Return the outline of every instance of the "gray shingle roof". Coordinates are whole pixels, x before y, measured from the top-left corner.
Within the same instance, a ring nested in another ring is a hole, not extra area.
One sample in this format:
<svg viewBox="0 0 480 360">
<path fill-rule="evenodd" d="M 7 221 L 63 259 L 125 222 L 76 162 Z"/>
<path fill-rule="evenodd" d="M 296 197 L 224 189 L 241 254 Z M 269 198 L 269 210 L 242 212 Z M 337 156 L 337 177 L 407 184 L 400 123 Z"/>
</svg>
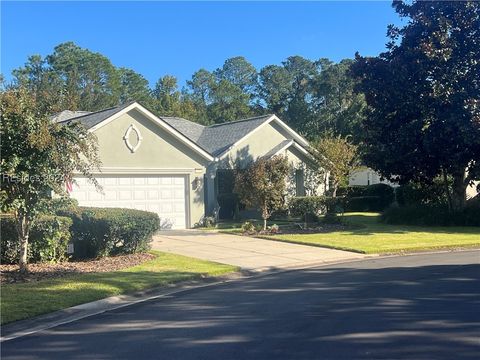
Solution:
<svg viewBox="0 0 480 360">
<path fill-rule="evenodd" d="M 96 112 L 88 113 L 85 115 L 75 117 L 62 121 L 58 122 L 63 123 L 73 121 L 78 121 L 84 125 L 85 127 L 90 128 L 96 125 L 125 108 L 132 104 L 134 102 L 130 102 L 125 104 Z"/>
<path fill-rule="evenodd" d="M 91 112 L 85 111 L 75 111 L 65 110 L 63 111 L 55 114 L 50 117 L 52 121 L 57 122 L 63 122 L 67 120 L 85 115 L 90 114 L 91 114 Z"/>
<path fill-rule="evenodd" d="M 195 142 L 214 156 L 220 155 L 235 143 L 242 138 L 269 119 L 272 115 L 270 114 L 241 120 L 208 126 L 203 126 L 185 119 L 161 117 L 168 123 L 177 130 L 185 135 Z"/>
<path fill-rule="evenodd" d="M 194 142 L 197 142 L 205 128 L 206 127 L 202 125 L 182 118 L 176 117 L 171 117 L 161 116 L 160 118 L 166 122 L 171 126 Z"/>
<path fill-rule="evenodd" d="M 185 136 L 212 155 L 217 156 L 221 154 L 234 144 L 256 128 L 268 120 L 273 115 L 269 114 L 235 121 L 208 126 L 204 126 L 199 124 L 182 118 L 176 117 L 161 116 L 159 117 L 176 130 Z M 134 102 L 130 102 L 123 105 L 91 113 L 83 112 L 63 112 L 59 114 L 54 115 L 52 119 L 63 113 L 66 115 L 63 120 L 57 119 L 59 123 L 67 123 L 73 121 L 78 121 L 88 128 L 95 126 L 133 103 Z"/>
</svg>

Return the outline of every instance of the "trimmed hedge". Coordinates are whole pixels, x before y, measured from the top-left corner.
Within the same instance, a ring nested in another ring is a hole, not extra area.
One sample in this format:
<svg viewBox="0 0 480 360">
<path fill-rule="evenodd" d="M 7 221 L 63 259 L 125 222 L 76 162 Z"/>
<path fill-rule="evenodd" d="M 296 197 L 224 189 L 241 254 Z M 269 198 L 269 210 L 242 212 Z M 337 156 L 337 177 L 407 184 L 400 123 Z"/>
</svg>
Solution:
<svg viewBox="0 0 480 360">
<path fill-rule="evenodd" d="M 375 184 L 367 186 L 352 186 L 343 191 L 346 193 L 346 211 L 382 211 L 392 204 L 395 198 L 395 193 L 394 188 L 386 184 Z"/>
<path fill-rule="evenodd" d="M 397 203 L 401 206 L 415 205 L 424 204 L 440 204 L 447 205 L 448 201 L 445 190 L 444 184 L 436 180 L 433 184 L 423 184 L 411 183 L 397 187 L 395 191 Z"/>
<path fill-rule="evenodd" d="M 480 206 L 477 204 L 468 206 L 461 212 L 455 213 L 453 214 L 449 212 L 447 207 L 443 205 L 412 205 L 400 207 L 390 207 L 381 215 L 381 221 L 389 224 L 402 225 L 437 226 L 480 226 Z"/>
<path fill-rule="evenodd" d="M 357 197 L 351 197 L 347 199 L 347 203 L 346 208 L 347 211 L 355 212 L 376 211 L 381 211 L 385 209 L 384 201 L 382 201 L 382 198 L 378 196 L 361 196 Z"/>
<path fill-rule="evenodd" d="M 68 260 L 67 250 L 68 244 L 71 238 L 70 229 L 72 225 L 72 220 L 67 217 L 45 215 L 38 218 L 33 225 L 30 233 L 28 251 L 28 262 L 58 262 Z M 13 264 L 18 262 L 19 256 L 20 246 L 13 218 L 1 218 L 0 260 L 3 264 Z"/>
<path fill-rule="evenodd" d="M 121 254 L 129 254 L 146 251 L 150 248 L 150 244 L 153 234 L 160 229 L 160 220 L 156 213 L 132 209 L 116 208 L 106 208 L 80 207 L 73 210 L 67 210 L 61 211 L 62 215 L 68 216 L 73 220 L 72 231 L 74 250 L 74 259 L 95 258 Z"/>
<path fill-rule="evenodd" d="M 289 202 L 288 207 L 291 215 L 302 217 L 306 223 L 319 221 L 318 215 L 321 213 L 325 213 L 329 215 L 335 214 L 339 212 L 343 214 L 345 198 L 341 197 L 334 197 L 336 198 L 321 196 L 306 196 L 302 197 L 293 197 Z"/>
<path fill-rule="evenodd" d="M 305 196 L 301 197 L 295 197 L 291 198 L 288 204 L 288 207 L 291 215 L 301 217 L 305 223 L 314 222 L 318 221 L 318 214 L 324 209 L 325 205 L 324 201 L 325 197 L 321 196 Z"/>
</svg>

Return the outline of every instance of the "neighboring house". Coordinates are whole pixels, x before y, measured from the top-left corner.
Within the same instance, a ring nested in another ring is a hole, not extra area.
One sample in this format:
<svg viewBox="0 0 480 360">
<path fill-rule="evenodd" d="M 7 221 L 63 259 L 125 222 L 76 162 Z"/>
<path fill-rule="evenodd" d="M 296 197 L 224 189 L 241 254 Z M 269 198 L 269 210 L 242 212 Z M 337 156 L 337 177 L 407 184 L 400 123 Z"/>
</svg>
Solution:
<svg viewBox="0 0 480 360">
<path fill-rule="evenodd" d="M 351 173 L 349 179 L 349 186 L 363 186 L 376 184 L 381 183 L 389 185 L 393 187 L 397 187 L 399 185 L 384 179 L 382 179 L 379 173 L 372 169 L 367 167 L 362 167 Z"/>
<path fill-rule="evenodd" d="M 303 172 L 314 167 L 308 151 L 308 142 L 273 114 L 216 125 L 204 126 L 181 118 L 157 116 L 138 103 L 134 102 L 121 106 L 92 113 L 62 112 L 52 118 L 59 122 L 79 121 L 98 137 L 99 156 L 102 163 L 101 172 L 95 176 L 103 189 L 103 193 L 98 192 L 85 178 L 77 177 L 71 196 L 85 206 L 122 207 L 152 211 L 159 214 L 162 228 L 178 229 L 191 227 L 216 208 L 219 183 L 218 178 L 236 164 L 243 166 L 260 157 L 269 157 L 279 154 L 284 154 L 292 165 L 292 177 L 287 180 L 297 195 L 305 195 L 312 186 L 305 186 L 305 176 Z M 322 194 L 322 187 L 315 191 Z"/>
<path fill-rule="evenodd" d="M 467 195 L 467 200 L 471 199 L 477 196 L 480 196 L 477 194 L 480 194 L 480 181 L 474 181 L 474 183 L 468 186 L 467 189 L 466 193 Z"/>
</svg>

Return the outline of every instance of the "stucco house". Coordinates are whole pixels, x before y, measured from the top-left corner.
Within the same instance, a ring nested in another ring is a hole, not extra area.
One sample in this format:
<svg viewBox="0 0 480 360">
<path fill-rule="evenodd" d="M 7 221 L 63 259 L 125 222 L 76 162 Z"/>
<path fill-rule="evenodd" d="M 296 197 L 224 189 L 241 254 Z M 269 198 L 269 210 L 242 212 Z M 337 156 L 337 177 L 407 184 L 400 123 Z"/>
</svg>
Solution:
<svg viewBox="0 0 480 360">
<path fill-rule="evenodd" d="M 99 156 L 102 163 L 101 170 L 95 177 L 103 188 L 103 193 L 98 192 L 85 178 L 76 177 L 71 196 L 84 206 L 121 207 L 138 209 L 156 212 L 160 216 L 162 228 L 180 229 L 193 227 L 204 216 L 212 213 L 217 204 L 218 180 L 225 169 L 231 169 L 234 164 L 245 164 L 260 157 L 269 157 L 279 154 L 284 154 L 292 165 L 292 175 L 294 191 L 298 196 L 306 193 L 304 170 L 313 166 L 308 150 L 308 142 L 273 114 L 209 126 L 204 126 L 181 118 L 157 116 L 136 101 L 121 106 L 91 113 L 65 111 L 54 116 L 56 122 L 79 121 L 98 137 Z M 319 188 L 320 193 L 325 189 Z"/>
</svg>

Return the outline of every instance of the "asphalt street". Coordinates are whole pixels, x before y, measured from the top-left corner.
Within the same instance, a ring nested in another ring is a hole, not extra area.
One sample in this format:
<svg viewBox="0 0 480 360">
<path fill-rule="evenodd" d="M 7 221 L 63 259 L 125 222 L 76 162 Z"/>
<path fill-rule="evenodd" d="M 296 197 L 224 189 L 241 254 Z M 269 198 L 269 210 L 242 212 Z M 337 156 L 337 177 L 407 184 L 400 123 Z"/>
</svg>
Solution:
<svg viewBox="0 0 480 360">
<path fill-rule="evenodd" d="M 478 359 L 480 352 L 480 251 L 469 251 L 372 259 L 343 264 L 278 273 L 180 293 L 163 299 L 142 303 L 88 318 L 31 335 L 2 343 L 1 359 L 223 359 L 445 359 Z"/>
</svg>

